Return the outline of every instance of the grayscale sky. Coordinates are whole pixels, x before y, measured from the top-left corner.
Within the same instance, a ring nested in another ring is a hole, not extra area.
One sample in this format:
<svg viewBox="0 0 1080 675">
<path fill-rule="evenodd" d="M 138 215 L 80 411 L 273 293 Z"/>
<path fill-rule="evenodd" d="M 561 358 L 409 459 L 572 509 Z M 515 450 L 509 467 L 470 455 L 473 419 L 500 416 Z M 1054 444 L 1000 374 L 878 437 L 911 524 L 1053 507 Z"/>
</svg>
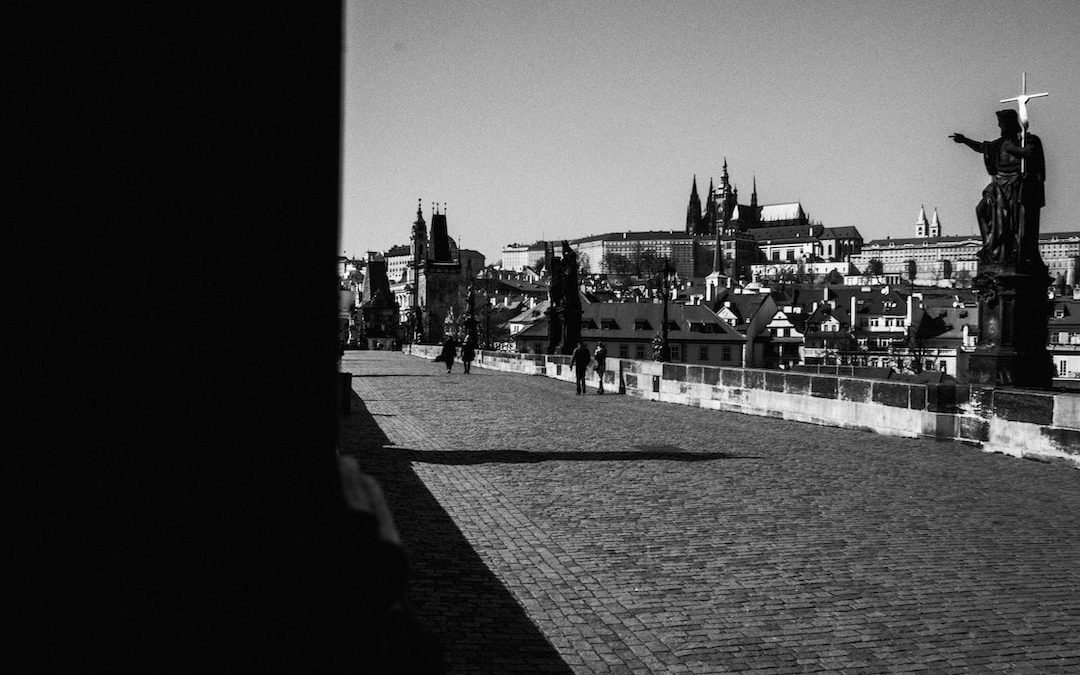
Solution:
<svg viewBox="0 0 1080 675">
<path fill-rule="evenodd" d="M 407 242 L 419 198 L 429 223 L 432 202 L 446 203 L 450 235 L 496 262 L 503 245 L 627 230 L 683 230 L 693 175 L 704 194 L 711 176 L 718 181 L 725 155 L 742 203 L 748 202 L 755 175 L 760 204 L 800 201 L 811 217 L 827 226 L 857 226 L 865 239 L 912 236 L 920 205 L 938 209 L 944 235 L 976 233 L 974 206 L 987 179 L 980 156 L 947 138 L 955 130 L 979 140 L 997 137 L 994 110 L 1015 105 L 998 102 L 1020 93 L 1022 71 L 1027 73 L 1028 93 L 1051 92 L 1030 103 L 1031 127 L 1046 147 L 1048 179 L 1043 231 L 1080 230 L 1080 2 L 1073 0 L 954 2 L 571 1 L 424 1 L 346 2 L 342 250 L 353 256 Z"/>
</svg>

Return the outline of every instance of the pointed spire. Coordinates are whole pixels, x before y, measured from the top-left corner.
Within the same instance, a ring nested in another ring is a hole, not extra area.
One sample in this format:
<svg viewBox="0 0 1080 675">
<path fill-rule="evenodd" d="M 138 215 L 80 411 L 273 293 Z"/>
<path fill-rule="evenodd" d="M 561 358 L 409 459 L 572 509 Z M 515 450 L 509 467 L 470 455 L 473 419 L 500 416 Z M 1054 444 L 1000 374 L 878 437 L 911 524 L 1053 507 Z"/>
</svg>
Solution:
<svg viewBox="0 0 1080 675">
<path fill-rule="evenodd" d="M 422 209 L 422 198 L 418 198 L 417 221 L 418 222 L 423 222 Z"/>
<path fill-rule="evenodd" d="M 710 180 L 706 205 L 705 221 L 703 229 L 705 233 L 711 233 L 716 231 L 717 218 L 716 205 L 716 198 L 714 184 L 712 177 L 710 177 Z"/>
<path fill-rule="evenodd" d="M 750 204 L 751 208 L 757 209 L 756 208 L 758 204 L 758 200 L 756 188 L 756 174 L 753 175 L 752 189 L 751 200 Z"/>
<path fill-rule="evenodd" d="M 925 212 L 924 205 L 920 205 L 920 211 L 917 220 L 917 224 L 922 225 L 928 224 L 927 218 Z"/>
<path fill-rule="evenodd" d="M 702 214 L 701 209 L 700 198 L 697 191 L 696 182 L 696 175 L 694 175 L 691 194 L 687 210 L 686 228 L 687 234 L 699 234 L 701 229 Z"/>
</svg>

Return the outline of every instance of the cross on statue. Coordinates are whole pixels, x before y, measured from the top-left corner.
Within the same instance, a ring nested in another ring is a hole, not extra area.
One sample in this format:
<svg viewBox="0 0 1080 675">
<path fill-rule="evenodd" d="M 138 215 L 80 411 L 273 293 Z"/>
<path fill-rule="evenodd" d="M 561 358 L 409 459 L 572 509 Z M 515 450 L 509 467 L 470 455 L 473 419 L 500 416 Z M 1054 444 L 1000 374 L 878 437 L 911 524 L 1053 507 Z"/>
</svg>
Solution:
<svg viewBox="0 0 1080 675">
<path fill-rule="evenodd" d="M 1026 72 L 1022 74 L 1022 91 L 1021 95 L 1014 97 L 1000 100 L 1001 103 L 1010 102 L 1017 102 L 1018 106 L 1018 114 L 1021 127 L 1021 147 L 1025 147 L 1027 131 L 1029 124 L 1029 118 L 1027 108 L 1027 103 L 1030 99 L 1048 96 L 1048 92 L 1033 94 L 1027 94 L 1026 76 Z M 1021 166 L 1022 164 L 1021 173 L 1024 171 L 1025 160 L 1021 159 Z"/>
</svg>

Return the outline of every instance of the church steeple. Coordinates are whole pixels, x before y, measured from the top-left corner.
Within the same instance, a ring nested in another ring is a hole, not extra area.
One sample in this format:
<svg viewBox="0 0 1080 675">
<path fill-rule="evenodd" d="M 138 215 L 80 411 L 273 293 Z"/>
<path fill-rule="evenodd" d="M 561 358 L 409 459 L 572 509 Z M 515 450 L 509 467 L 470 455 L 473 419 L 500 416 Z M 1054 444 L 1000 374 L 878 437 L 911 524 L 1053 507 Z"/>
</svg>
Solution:
<svg viewBox="0 0 1080 675">
<path fill-rule="evenodd" d="M 723 224 L 719 229 L 726 233 L 730 228 L 730 222 L 735 206 L 737 194 L 733 192 L 729 179 L 727 162 L 725 155 L 723 163 L 720 192 L 721 192 L 719 219 Z"/>
<path fill-rule="evenodd" d="M 916 237 L 925 237 L 929 236 L 929 224 L 925 212 L 924 205 L 921 205 L 919 214 L 916 223 Z"/>
<path fill-rule="evenodd" d="M 412 229 L 412 256 L 414 266 L 420 266 L 426 261 L 428 252 L 427 245 L 428 236 L 426 223 L 422 214 L 422 199 L 418 199 L 418 207 L 416 217 Z"/>
<path fill-rule="evenodd" d="M 710 180 L 706 206 L 705 221 L 702 228 L 705 234 L 715 233 L 718 220 L 716 208 L 716 198 L 713 180 L 710 176 Z"/>
<path fill-rule="evenodd" d="M 935 206 L 929 226 L 929 230 L 928 237 L 941 237 L 941 228 L 936 207 Z"/>
<path fill-rule="evenodd" d="M 756 173 L 753 177 L 752 187 L 752 191 L 750 205 L 752 210 L 756 211 L 758 204 L 758 200 L 756 188 Z"/>
<path fill-rule="evenodd" d="M 700 234 L 702 227 L 702 215 L 700 199 L 696 185 L 696 174 L 692 182 L 692 190 L 687 210 L 686 225 L 686 232 L 691 235 Z"/>
<path fill-rule="evenodd" d="M 416 220 L 413 224 L 411 242 L 411 262 L 412 306 L 417 309 L 420 305 L 419 288 L 419 276 L 427 261 L 427 229 L 422 213 L 422 199 L 418 199 L 418 206 Z"/>
</svg>

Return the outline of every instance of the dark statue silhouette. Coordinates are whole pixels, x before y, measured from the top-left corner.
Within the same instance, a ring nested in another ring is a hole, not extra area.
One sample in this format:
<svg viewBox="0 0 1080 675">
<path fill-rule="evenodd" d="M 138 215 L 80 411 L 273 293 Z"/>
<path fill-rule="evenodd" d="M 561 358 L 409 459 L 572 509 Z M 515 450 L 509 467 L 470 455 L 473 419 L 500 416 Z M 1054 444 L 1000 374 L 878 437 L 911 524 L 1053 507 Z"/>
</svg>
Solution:
<svg viewBox="0 0 1080 675">
<path fill-rule="evenodd" d="M 975 209 L 984 245 L 978 254 L 980 262 L 990 264 L 1016 264 L 1020 267 L 1033 270 L 1042 265 L 1038 250 L 1040 208 L 1045 204 L 1044 182 L 1045 178 L 1045 164 L 1041 139 L 1033 134 L 1024 134 L 1017 111 L 1001 110 L 996 113 L 1001 134 L 998 139 L 989 141 L 975 141 L 957 132 L 949 137 L 982 154 L 986 169 L 992 178 Z"/>
<path fill-rule="evenodd" d="M 959 133 L 951 134 L 951 139 L 982 154 L 985 167 L 991 178 L 975 210 L 983 244 L 977 255 L 979 266 L 973 285 L 979 300 L 979 325 L 978 344 L 969 359 L 964 377 L 971 384 L 989 386 L 1049 387 L 1052 383 L 1053 366 L 1046 348 L 1049 305 L 1046 294 L 1051 280 L 1039 250 L 1040 209 L 1045 205 L 1045 165 L 1042 141 L 1037 136 L 1027 133 L 1026 100 L 1032 97 L 1024 94 L 1011 100 L 1020 102 L 1020 112 L 1002 109 L 996 113 L 1000 136 L 995 140 L 975 141 Z"/>
</svg>

